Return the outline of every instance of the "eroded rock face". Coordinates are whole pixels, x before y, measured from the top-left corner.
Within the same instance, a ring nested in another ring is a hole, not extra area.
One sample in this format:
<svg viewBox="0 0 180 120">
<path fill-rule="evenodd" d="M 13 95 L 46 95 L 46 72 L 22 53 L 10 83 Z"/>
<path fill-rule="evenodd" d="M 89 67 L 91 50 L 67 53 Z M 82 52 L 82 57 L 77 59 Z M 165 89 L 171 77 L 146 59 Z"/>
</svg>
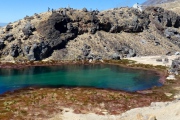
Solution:
<svg viewBox="0 0 180 120">
<path fill-rule="evenodd" d="M 53 48 L 61 48 L 65 46 L 63 45 L 67 43 L 66 42 L 70 39 L 72 39 L 76 37 L 77 35 L 77 28 L 72 25 L 72 23 L 70 23 L 70 18 L 69 18 L 66 16 L 64 16 L 59 13 L 53 13 L 47 21 L 42 21 L 38 27 L 37 30 L 37 32 L 43 36 L 44 36 L 44 40 L 48 41 L 50 47 Z"/>
</svg>

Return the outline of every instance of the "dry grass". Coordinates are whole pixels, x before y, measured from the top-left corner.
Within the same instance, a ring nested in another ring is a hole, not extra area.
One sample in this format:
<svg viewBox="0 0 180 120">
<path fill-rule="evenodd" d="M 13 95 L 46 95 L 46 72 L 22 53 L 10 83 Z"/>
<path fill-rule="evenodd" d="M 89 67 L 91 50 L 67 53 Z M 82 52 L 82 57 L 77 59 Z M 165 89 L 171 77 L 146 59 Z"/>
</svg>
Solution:
<svg viewBox="0 0 180 120">
<path fill-rule="evenodd" d="M 167 3 L 156 5 L 162 7 L 163 8 L 174 12 L 180 15 L 180 0 L 177 0 L 174 2 Z"/>
<path fill-rule="evenodd" d="M 90 54 L 97 55 L 99 55 L 103 57 L 103 59 L 108 59 L 115 53 L 117 53 L 117 49 L 121 48 L 121 46 L 125 45 L 129 46 L 134 49 L 135 49 L 138 55 L 143 55 L 141 56 L 148 55 L 160 55 L 165 54 L 170 51 L 174 52 L 179 50 L 178 46 L 177 46 L 173 44 L 168 40 L 167 39 L 162 37 L 154 31 L 152 29 L 152 32 L 150 33 L 146 31 L 145 31 L 141 33 L 126 33 L 124 32 L 116 34 L 109 33 L 101 31 L 100 31 L 93 35 L 87 33 L 79 36 L 73 40 L 68 42 L 66 49 L 68 52 L 64 58 L 62 59 L 73 59 L 77 57 L 78 56 L 82 56 L 82 49 L 84 44 L 88 45 L 91 47 L 91 51 Z M 160 43 L 160 45 L 156 46 L 154 40 L 151 40 L 146 37 L 149 35 L 153 35 Z M 145 43 L 142 43 L 142 41 L 145 41 Z"/>
</svg>

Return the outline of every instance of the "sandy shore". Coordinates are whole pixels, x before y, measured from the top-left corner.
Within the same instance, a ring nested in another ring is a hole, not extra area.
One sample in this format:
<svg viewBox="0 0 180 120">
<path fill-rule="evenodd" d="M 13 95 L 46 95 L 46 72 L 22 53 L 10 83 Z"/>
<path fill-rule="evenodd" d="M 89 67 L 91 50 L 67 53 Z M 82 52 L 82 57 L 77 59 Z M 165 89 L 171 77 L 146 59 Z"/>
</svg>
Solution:
<svg viewBox="0 0 180 120">
<path fill-rule="evenodd" d="M 167 67 L 171 65 L 172 64 L 172 60 L 173 60 L 178 57 L 180 57 L 180 56 L 174 55 L 170 56 L 149 56 L 135 57 L 127 58 L 127 59 L 136 61 L 138 63 L 145 64 L 158 65 L 167 66 Z M 165 57 L 166 58 L 170 61 L 166 62 L 164 61 Z M 157 61 L 157 59 L 162 59 L 162 63 L 161 61 Z"/>
<path fill-rule="evenodd" d="M 180 120 L 180 100 L 175 100 L 177 101 L 169 102 L 160 102 L 152 103 L 151 106 L 147 107 L 140 108 L 136 108 L 128 111 L 120 115 L 107 115 L 109 114 L 102 115 L 98 115 L 93 113 L 85 114 L 75 114 L 72 109 L 65 109 L 61 112 L 63 113 L 58 114 L 52 118 L 47 120 Z"/>
</svg>

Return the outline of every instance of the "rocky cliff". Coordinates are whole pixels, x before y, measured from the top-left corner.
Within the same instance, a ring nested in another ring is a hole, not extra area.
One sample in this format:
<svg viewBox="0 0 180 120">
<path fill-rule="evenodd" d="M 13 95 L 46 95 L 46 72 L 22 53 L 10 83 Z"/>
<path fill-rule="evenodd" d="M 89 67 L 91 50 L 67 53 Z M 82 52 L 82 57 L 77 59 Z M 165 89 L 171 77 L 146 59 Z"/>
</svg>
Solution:
<svg viewBox="0 0 180 120">
<path fill-rule="evenodd" d="M 62 8 L 44 13 L 39 14 L 35 14 L 32 16 L 27 16 L 23 19 L 10 24 L 0 29 L 0 51 L 1 61 L 7 61 L 16 60 L 16 61 L 31 60 L 30 61 L 47 59 L 50 60 L 72 60 L 79 59 L 77 60 L 85 59 L 89 60 L 114 59 L 120 59 L 126 57 L 130 57 L 142 55 L 152 55 L 173 54 L 178 51 L 180 51 L 180 18 L 177 14 L 170 11 L 167 11 L 159 7 L 148 7 L 142 12 L 132 8 L 116 8 L 112 10 L 103 11 L 99 12 L 99 10 L 89 11 L 85 8 L 81 10 L 77 10 L 72 8 Z"/>
</svg>

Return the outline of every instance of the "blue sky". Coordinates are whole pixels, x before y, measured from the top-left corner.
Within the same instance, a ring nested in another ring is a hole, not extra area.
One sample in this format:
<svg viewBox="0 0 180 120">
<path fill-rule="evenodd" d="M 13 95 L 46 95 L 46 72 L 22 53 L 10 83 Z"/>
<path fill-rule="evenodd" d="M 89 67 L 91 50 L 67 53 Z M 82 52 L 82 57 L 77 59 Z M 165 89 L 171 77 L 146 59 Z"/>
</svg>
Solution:
<svg viewBox="0 0 180 120">
<path fill-rule="evenodd" d="M 48 7 L 50 8 L 57 9 L 63 7 L 67 7 L 68 5 L 73 8 L 80 9 L 81 9 L 84 7 L 86 7 L 88 9 L 94 9 L 103 10 L 112 8 L 116 7 L 127 6 L 131 6 L 135 3 L 142 3 L 147 0 L 0 0 L 0 22 L 3 23 L 13 22 L 17 20 L 21 19 L 27 15 L 31 16 L 32 15 L 35 13 L 39 13 L 47 11 Z"/>
</svg>

